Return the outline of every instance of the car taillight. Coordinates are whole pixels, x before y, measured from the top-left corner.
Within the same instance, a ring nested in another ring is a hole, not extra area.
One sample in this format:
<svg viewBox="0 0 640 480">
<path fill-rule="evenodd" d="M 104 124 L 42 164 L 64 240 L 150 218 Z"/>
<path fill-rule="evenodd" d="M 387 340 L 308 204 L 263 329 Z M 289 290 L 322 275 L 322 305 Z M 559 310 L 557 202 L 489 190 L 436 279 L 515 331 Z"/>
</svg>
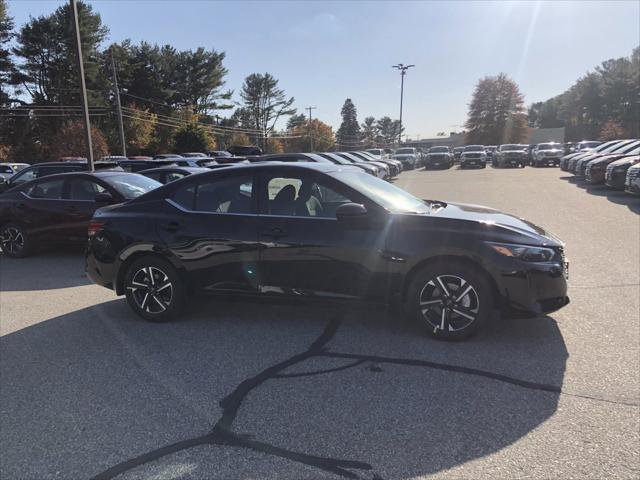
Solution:
<svg viewBox="0 0 640 480">
<path fill-rule="evenodd" d="M 104 226 L 105 222 L 96 220 L 91 220 L 88 227 L 88 237 L 92 237 L 94 235 Z"/>
</svg>

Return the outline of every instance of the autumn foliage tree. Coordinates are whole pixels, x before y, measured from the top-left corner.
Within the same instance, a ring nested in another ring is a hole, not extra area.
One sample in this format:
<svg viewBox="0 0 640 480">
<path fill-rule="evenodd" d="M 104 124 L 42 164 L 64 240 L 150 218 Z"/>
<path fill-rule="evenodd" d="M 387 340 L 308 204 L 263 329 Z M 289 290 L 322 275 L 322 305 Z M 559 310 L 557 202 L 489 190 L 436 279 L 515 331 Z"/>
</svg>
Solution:
<svg viewBox="0 0 640 480">
<path fill-rule="evenodd" d="M 604 125 L 601 131 L 599 136 L 601 140 L 606 141 L 619 139 L 625 137 L 625 130 L 622 124 L 615 120 L 609 119 Z"/>
<path fill-rule="evenodd" d="M 313 119 L 310 123 L 309 120 L 300 121 L 296 126 L 291 129 L 291 133 L 294 138 L 290 139 L 287 144 L 287 151 L 293 152 L 328 151 L 333 149 L 335 145 L 335 136 L 331 126 L 317 119 Z M 311 147 L 312 145 L 310 139 L 310 135 L 313 139 L 313 151 Z"/>
<path fill-rule="evenodd" d="M 75 120 L 63 124 L 54 137 L 48 150 L 46 157 L 54 161 L 62 157 L 74 156 L 81 157 L 86 157 L 87 153 L 83 121 Z M 109 154 L 109 150 L 106 138 L 97 127 L 91 126 L 91 134 L 94 159 L 98 159 Z"/>
<path fill-rule="evenodd" d="M 489 145 L 497 145 L 505 143 L 520 143 L 525 140 L 527 133 L 527 119 L 524 106 L 524 98 L 515 82 L 503 73 L 493 77 L 487 77 L 480 79 L 475 88 L 469 108 L 468 118 L 465 126 L 467 130 L 467 143 L 473 143 Z"/>
</svg>

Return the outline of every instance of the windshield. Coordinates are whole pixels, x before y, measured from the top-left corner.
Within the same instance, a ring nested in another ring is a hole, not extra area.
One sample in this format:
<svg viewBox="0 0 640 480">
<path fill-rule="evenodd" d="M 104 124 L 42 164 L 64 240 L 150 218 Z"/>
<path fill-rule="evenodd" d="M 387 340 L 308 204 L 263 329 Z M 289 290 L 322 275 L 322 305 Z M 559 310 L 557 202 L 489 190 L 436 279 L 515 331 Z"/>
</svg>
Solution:
<svg viewBox="0 0 640 480">
<path fill-rule="evenodd" d="M 515 144 L 507 144 L 505 145 L 501 145 L 500 147 L 500 151 L 517 150 L 523 150 L 524 148 L 523 146 Z"/>
<path fill-rule="evenodd" d="M 559 148 L 559 144 L 547 143 L 545 144 L 540 144 L 537 146 L 538 150 L 548 150 L 557 149 Z"/>
<path fill-rule="evenodd" d="M 415 154 L 415 149 L 413 148 L 399 148 L 401 149 L 397 149 L 395 152 L 396 155 L 403 154 Z"/>
<path fill-rule="evenodd" d="M 377 204 L 392 212 L 401 213 L 429 213 L 429 206 L 422 200 L 395 186 L 385 181 L 363 172 L 354 171 L 352 172 L 340 172 L 336 177 L 337 179 L 363 194 Z"/>
<path fill-rule="evenodd" d="M 14 173 L 11 167 L 9 166 L 4 165 L 0 165 L 0 173 L 11 174 L 13 174 Z"/>
<path fill-rule="evenodd" d="M 479 145 L 473 145 L 465 147 L 464 151 L 467 152 L 484 152 L 485 150 L 483 146 Z"/>
<path fill-rule="evenodd" d="M 160 182 L 139 174 L 124 174 L 120 175 L 111 175 L 102 178 L 127 199 L 134 199 L 162 185 Z"/>
<path fill-rule="evenodd" d="M 430 148 L 428 153 L 448 153 L 449 151 L 448 147 L 434 147 Z"/>
<path fill-rule="evenodd" d="M 380 156 L 384 154 L 383 150 L 379 149 L 370 149 L 366 151 L 368 152 L 379 156 Z"/>
</svg>

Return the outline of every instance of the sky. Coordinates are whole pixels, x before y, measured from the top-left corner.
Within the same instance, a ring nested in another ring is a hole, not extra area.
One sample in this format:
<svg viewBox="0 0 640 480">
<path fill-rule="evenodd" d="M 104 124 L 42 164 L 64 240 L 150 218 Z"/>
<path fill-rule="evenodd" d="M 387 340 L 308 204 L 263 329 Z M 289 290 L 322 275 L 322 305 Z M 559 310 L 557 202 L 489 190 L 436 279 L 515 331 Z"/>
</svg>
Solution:
<svg viewBox="0 0 640 480">
<path fill-rule="evenodd" d="M 229 71 L 225 87 L 235 91 L 236 101 L 244 78 L 251 73 L 268 72 L 276 77 L 287 94 L 294 97 L 300 114 L 309 106 L 317 107 L 312 114 L 337 129 L 340 123 L 340 110 L 345 98 L 352 98 L 361 123 L 366 116 L 399 118 L 400 74 L 391 66 L 400 63 L 416 65 L 405 76 L 403 122 L 406 135 L 411 138 L 430 138 L 438 133 L 462 129 L 474 86 L 481 77 L 505 72 L 519 84 L 527 105 L 561 94 L 580 77 L 607 59 L 630 55 L 633 48 L 640 44 L 640 1 L 505 1 L 501 2 L 459 1 L 386 2 L 382 1 L 261 1 L 257 2 L 127 0 L 88 0 L 110 30 L 109 43 L 126 39 L 172 45 L 179 49 L 193 49 L 200 46 L 226 52 L 225 66 Z M 63 1 L 43 0 L 9 0 L 9 12 L 19 28 L 31 17 L 51 13 Z"/>
</svg>

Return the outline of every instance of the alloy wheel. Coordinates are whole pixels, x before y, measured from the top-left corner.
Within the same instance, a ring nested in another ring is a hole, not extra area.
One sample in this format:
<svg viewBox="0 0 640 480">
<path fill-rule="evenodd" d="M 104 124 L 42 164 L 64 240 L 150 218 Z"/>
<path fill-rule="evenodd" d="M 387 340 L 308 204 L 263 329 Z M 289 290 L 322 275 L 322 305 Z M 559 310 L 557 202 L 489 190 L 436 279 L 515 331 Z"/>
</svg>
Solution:
<svg viewBox="0 0 640 480">
<path fill-rule="evenodd" d="M 11 255 L 17 255 L 24 250 L 25 242 L 24 236 L 21 230 L 16 227 L 10 226 L 5 228 L 0 236 L 0 245 L 2 246 L 2 250 L 6 252 Z"/>
<path fill-rule="evenodd" d="M 419 311 L 422 317 L 434 331 L 440 330 L 453 332 L 462 330 L 470 326 L 478 318 L 480 305 L 479 297 L 474 286 L 461 277 L 453 275 L 440 275 L 426 283 L 420 292 L 418 299 L 419 303 Z"/>
<path fill-rule="evenodd" d="M 147 266 L 139 269 L 133 276 L 127 288 L 131 293 L 134 300 L 139 308 L 144 312 L 155 314 L 163 313 L 170 305 L 173 298 L 173 286 L 167 274 L 158 267 Z"/>
</svg>

